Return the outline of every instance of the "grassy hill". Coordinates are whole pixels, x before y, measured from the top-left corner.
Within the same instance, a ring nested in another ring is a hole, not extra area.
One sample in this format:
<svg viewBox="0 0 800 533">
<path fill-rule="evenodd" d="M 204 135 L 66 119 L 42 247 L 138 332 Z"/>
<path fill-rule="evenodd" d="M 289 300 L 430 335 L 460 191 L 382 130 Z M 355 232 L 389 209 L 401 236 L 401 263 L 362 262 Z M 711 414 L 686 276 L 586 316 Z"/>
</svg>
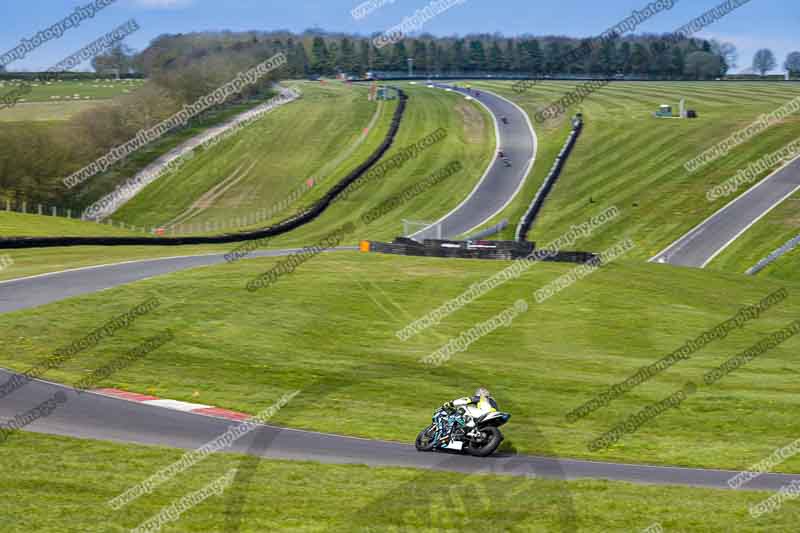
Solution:
<svg viewBox="0 0 800 533">
<path fill-rule="evenodd" d="M 793 84 L 759 83 L 636 83 L 612 82 L 570 109 L 561 120 L 543 125 L 535 124 L 543 152 L 523 199 L 512 204 L 499 218 L 509 217 L 516 224 L 561 146 L 568 128 L 565 120 L 580 111 L 586 119 L 585 129 L 562 176 L 551 194 L 530 237 L 542 242 L 558 237 L 573 224 L 608 206 L 617 205 L 623 215 L 596 233 L 589 243 L 590 250 L 602 250 L 624 234 L 632 237 L 640 246 L 634 255 L 642 259 L 648 259 L 734 197 L 710 202 L 706 201 L 706 190 L 734 176 L 738 170 L 767 153 L 777 150 L 796 138 L 800 115 L 794 115 L 732 151 L 726 156 L 690 174 L 683 168 L 686 162 L 766 113 L 772 112 L 800 94 L 800 86 Z M 533 117 L 538 109 L 555 101 L 576 88 L 576 83 L 541 82 L 520 95 L 512 91 L 509 81 L 478 84 L 516 101 Z M 699 118 L 695 120 L 655 119 L 653 114 L 661 104 L 669 103 L 676 107 L 680 98 L 686 98 L 688 107 L 698 110 Z"/>
<path fill-rule="evenodd" d="M 47 375 L 48 379 L 70 383 L 156 332 L 170 327 L 177 337 L 173 343 L 103 384 L 170 398 L 196 401 L 252 412 L 283 392 L 300 389 L 305 393 L 277 415 L 277 424 L 409 442 L 426 423 L 434 406 L 484 385 L 493 390 L 501 406 L 514 414 L 506 436 L 520 451 L 623 461 L 728 468 L 747 467 L 798 435 L 795 355 L 799 341 L 792 338 L 712 386 L 702 385 L 703 374 L 772 332 L 797 319 L 800 304 L 795 285 L 757 278 L 743 285 L 741 276 L 620 260 L 537 305 L 532 293 L 570 270 L 570 265 L 538 264 L 520 278 L 503 285 L 406 342 L 399 341 L 394 332 L 504 267 L 501 262 L 431 260 L 341 253 L 315 257 L 272 286 L 254 293 L 244 290 L 247 282 L 275 265 L 273 260 L 252 260 L 161 277 L 19 313 L 0 316 L 0 329 L 16 332 L 5 341 L 0 366 L 23 370 L 58 347 L 78 339 L 149 296 L 158 296 L 163 306 L 131 327 Z M 743 305 L 755 303 L 782 286 L 788 289 L 789 297 L 750 322 L 575 424 L 565 421 L 569 411 L 736 314 Z M 700 390 L 679 408 L 667 411 L 606 451 L 589 452 L 587 443 L 641 409 L 672 394 L 690 380 L 701 384 Z M 522 297 L 531 305 L 509 325 L 482 338 L 441 368 L 430 368 L 418 362 L 471 327 L 500 313 Z M 793 457 L 780 466 L 780 470 L 800 473 L 800 459 Z"/>
<path fill-rule="evenodd" d="M 405 117 L 393 146 L 382 159 L 390 159 L 404 148 L 417 142 L 440 128 L 447 132 L 447 137 L 433 144 L 399 167 L 389 169 L 381 179 L 366 183 L 343 200 L 335 202 L 319 219 L 290 233 L 272 240 L 270 247 L 302 246 L 322 239 L 335 227 L 348 222 L 356 223 L 357 231 L 346 239 L 345 243 L 354 244 L 361 239 L 390 240 L 403 233 L 403 219 L 433 222 L 456 207 L 472 190 L 494 156 L 495 143 L 492 119 L 484 109 L 460 95 L 417 85 L 403 85 L 409 96 Z M 437 185 L 400 202 L 383 216 L 366 226 L 361 221 L 361 216 L 386 201 L 399 197 L 406 188 L 413 187 L 452 162 L 460 162 L 461 170 L 450 176 Z"/>
<path fill-rule="evenodd" d="M 187 222 L 200 224 L 249 217 L 263 208 L 269 208 L 289 197 L 312 176 L 318 184 L 295 200 L 291 207 L 272 216 L 272 222 L 286 218 L 297 210 L 311 205 L 335 183 L 364 160 L 385 137 L 396 102 L 384 104 L 366 141 L 351 149 L 375 116 L 377 104 L 366 101 L 366 87 L 348 87 L 336 84 L 321 86 L 305 84 L 300 87 L 306 94 L 301 100 L 278 110 L 193 159 L 179 170 L 160 179 L 124 207 L 114 216 L 130 222 L 174 219 L 192 205 L 203 204 L 202 212 Z M 448 131 L 448 137 L 429 148 L 417 158 L 389 171 L 379 183 L 370 183 L 330 208 L 318 221 L 275 240 L 275 245 L 304 244 L 320 238 L 335 224 L 356 220 L 362 214 L 452 161 L 461 161 L 464 170 L 444 184 L 406 204 L 368 229 L 370 238 L 392 238 L 402 232 L 402 218 L 436 219 L 457 205 L 475 185 L 492 156 L 494 141 L 491 119 L 486 112 L 459 96 L 407 85 L 410 98 L 406 114 L 395 143 L 384 159 L 440 128 Z M 241 227 L 262 227 L 271 221 L 254 224 L 251 219 Z M 196 201 L 210 190 L 211 202 Z M 351 155 L 333 165 L 343 152 Z M 367 236 L 362 232 L 352 241 Z"/>
<path fill-rule="evenodd" d="M 739 272 L 744 272 L 800 233 L 800 194 L 796 194 L 786 200 L 749 229 L 707 266 L 712 269 Z M 783 279 L 799 281 L 797 263 L 798 256 L 795 250 L 761 272 L 760 276 L 773 276 Z"/>
<path fill-rule="evenodd" d="M 116 213 L 115 217 L 134 223 L 165 224 L 178 218 L 193 206 L 202 208 L 198 215 L 191 217 L 190 222 L 229 221 L 235 217 L 250 217 L 260 209 L 268 208 L 282 200 L 312 177 L 317 177 L 318 187 L 327 188 L 365 159 L 384 138 L 396 103 L 382 104 L 367 101 L 367 89 L 363 87 L 350 87 L 337 83 L 323 85 L 299 84 L 303 95 L 301 99 L 274 111 L 196 156 L 178 169 L 154 182 Z M 332 169 L 328 164 L 357 143 L 365 145 Z M 360 143 L 365 129 L 371 126 L 366 143 Z"/>
</svg>

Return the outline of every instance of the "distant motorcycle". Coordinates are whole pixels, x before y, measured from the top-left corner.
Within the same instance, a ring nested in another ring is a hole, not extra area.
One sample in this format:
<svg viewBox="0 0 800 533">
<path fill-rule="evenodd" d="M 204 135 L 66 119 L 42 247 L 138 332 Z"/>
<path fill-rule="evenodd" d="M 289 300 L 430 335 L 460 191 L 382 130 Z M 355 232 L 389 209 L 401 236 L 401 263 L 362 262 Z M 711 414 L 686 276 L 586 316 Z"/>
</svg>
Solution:
<svg viewBox="0 0 800 533">
<path fill-rule="evenodd" d="M 490 412 L 477 418 L 468 418 L 464 409 L 460 408 L 455 412 L 449 412 L 443 408 L 439 408 L 432 417 L 432 424 L 420 432 L 415 441 L 415 446 L 418 451 L 432 451 L 438 449 L 447 449 L 465 452 L 477 457 L 486 457 L 495 452 L 504 438 L 499 428 L 509 420 L 510 414 L 497 411 Z"/>
</svg>

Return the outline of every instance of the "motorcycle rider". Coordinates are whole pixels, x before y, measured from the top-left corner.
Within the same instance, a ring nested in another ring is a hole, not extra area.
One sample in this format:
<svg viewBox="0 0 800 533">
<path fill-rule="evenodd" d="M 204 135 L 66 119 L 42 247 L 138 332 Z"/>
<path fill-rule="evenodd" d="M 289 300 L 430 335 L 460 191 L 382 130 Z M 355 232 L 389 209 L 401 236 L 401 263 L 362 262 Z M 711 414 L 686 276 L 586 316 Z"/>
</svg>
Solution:
<svg viewBox="0 0 800 533">
<path fill-rule="evenodd" d="M 461 413 L 468 427 L 474 426 L 473 420 L 479 418 L 488 413 L 498 411 L 498 406 L 491 394 L 486 388 L 480 387 L 475 392 L 474 396 L 461 398 L 453 400 L 444 404 L 442 408 L 451 414 L 450 421 L 450 427 L 455 421 L 453 415 Z"/>
</svg>

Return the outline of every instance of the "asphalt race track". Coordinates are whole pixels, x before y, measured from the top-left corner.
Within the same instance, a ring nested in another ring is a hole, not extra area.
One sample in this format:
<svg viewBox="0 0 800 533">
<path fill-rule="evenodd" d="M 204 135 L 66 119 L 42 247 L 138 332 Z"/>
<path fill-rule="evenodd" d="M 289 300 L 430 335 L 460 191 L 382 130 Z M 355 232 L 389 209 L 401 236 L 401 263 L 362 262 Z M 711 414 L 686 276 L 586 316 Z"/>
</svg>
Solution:
<svg viewBox="0 0 800 533">
<path fill-rule="evenodd" d="M 536 476 L 563 479 L 592 478 L 656 484 L 674 484 L 720 488 L 728 488 L 726 481 L 736 473 L 729 471 L 650 466 L 528 456 L 495 456 L 485 459 L 449 454 L 417 452 L 412 445 L 369 440 L 266 426 L 259 431 L 268 433 L 269 448 L 258 454 L 265 457 L 326 462 L 425 468 L 477 473 L 482 472 L 525 475 L 535 472 Z M 26 430 L 65 436 L 190 449 L 197 448 L 225 432 L 231 421 L 131 402 L 90 393 L 79 393 L 68 387 L 35 380 L 0 400 L 0 419 L 5 422 L 51 398 L 56 391 L 64 391 L 68 400 L 48 417 L 34 422 Z M 138 261 L 73 270 L 0 283 L 0 313 L 34 307 L 73 296 L 90 293 L 139 280 L 180 270 L 224 263 L 224 254 L 208 255 Z M 768 474 L 751 481 L 746 489 L 776 490 L 800 476 Z M 235 442 L 230 451 L 248 453 L 257 431 Z M 271 250 L 252 253 L 251 257 L 262 257 L 288 255 L 296 250 Z M 0 386 L 14 374 L 0 369 Z"/>
<path fill-rule="evenodd" d="M 182 270 L 225 263 L 224 253 L 214 254 L 174 257 L 134 261 L 76 269 L 0 282 L 0 313 L 9 312 L 38 306 L 76 296 L 96 292 L 137 281 Z M 303 250 L 295 249 L 253 251 L 248 258 L 285 256 Z M 335 251 L 357 250 L 357 247 L 338 247 Z"/>
<path fill-rule="evenodd" d="M 800 188 L 800 159 L 795 159 L 792 163 L 766 178 L 734 200 L 651 259 L 651 262 L 666 263 L 674 265 L 703 268 L 748 229 Z"/>
<path fill-rule="evenodd" d="M 737 473 L 729 471 L 609 463 L 516 455 L 496 455 L 489 458 L 480 458 L 448 453 L 419 453 L 412 445 L 348 437 L 268 426 L 264 426 L 233 443 L 229 451 L 239 453 L 252 453 L 251 446 L 260 433 L 267 433 L 261 439 L 270 444 L 256 455 L 269 458 L 318 461 L 324 463 L 377 465 L 445 470 L 467 473 L 487 472 L 564 479 L 597 478 L 651 484 L 673 484 L 719 488 L 729 488 L 726 481 Z M 145 405 L 86 392 L 80 393 L 67 387 L 34 380 L 0 400 L 0 419 L 10 419 L 52 398 L 59 390 L 66 395 L 66 400 L 52 414 L 27 426 L 26 430 L 63 436 L 189 449 L 196 449 L 220 436 L 235 422 L 154 406 Z M 745 489 L 776 490 L 793 481 L 800 481 L 800 475 L 765 474 L 748 483 Z M 0 384 L 13 375 L 0 369 Z"/>
<path fill-rule="evenodd" d="M 467 198 L 450 213 L 426 228 L 410 236 L 415 239 L 435 238 L 452 239 L 460 235 L 468 233 L 487 221 L 507 206 L 520 190 L 533 164 L 537 150 L 537 138 L 526 114 L 513 103 L 492 93 L 479 90 L 480 96 L 476 96 L 476 90 L 458 89 L 443 85 L 436 85 L 440 90 L 448 88 L 470 96 L 485 106 L 495 118 L 498 148 L 502 149 L 512 164 L 508 167 L 496 157 L 480 181 Z M 504 115 L 510 123 L 504 125 L 500 120 Z"/>
<path fill-rule="evenodd" d="M 728 489 L 727 481 L 737 473 L 730 471 L 626 464 L 517 455 L 498 455 L 483 459 L 454 454 L 417 452 L 413 445 L 356 438 L 268 426 L 264 426 L 233 443 L 229 451 L 283 459 L 312 460 L 329 463 L 378 465 L 447 470 L 472 473 L 487 472 L 566 479 L 593 478 L 653 484 L 671 484 Z M 67 399 L 51 414 L 30 424 L 25 430 L 72 437 L 188 449 L 198 448 L 224 433 L 233 422 L 226 420 L 108 397 L 38 380 L 34 380 L 0 399 L 0 417 L 4 422 L 39 405 L 61 390 Z M 225 263 L 224 253 L 154 259 L 90 267 L 0 282 L 0 313 L 22 310 L 176 271 Z M 481 91 L 481 99 L 495 114 L 509 116 L 512 125 L 500 134 L 503 148 L 514 162 L 510 169 L 495 164 L 465 202 L 441 221 L 446 237 L 464 233 L 491 216 L 512 198 L 523 181 L 535 154 L 535 136 L 518 109 L 499 97 Z M 689 239 L 682 245 L 678 242 L 661 255 L 678 264 L 701 261 L 711 253 L 689 252 L 703 242 L 715 247 L 728 238 L 722 230 L 731 219 L 745 225 L 760 215 L 800 182 L 800 160 L 771 178 L 770 182 L 754 189 L 707 221 L 695 237 L 703 235 L 702 239 Z M 800 475 L 764 474 L 747 484 L 744 489 L 776 490 L 793 481 L 800 481 Z M 253 251 L 249 258 L 284 256 L 300 250 Z M 251 446 L 261 433 L 270 444 L 265 448 Z M 0 369 L 0 386 L 14 374 Z M 718 230 L 715 216 L 724 219 Z M 349 246 L 334 250 L 356 250 Z"/>
</svg>

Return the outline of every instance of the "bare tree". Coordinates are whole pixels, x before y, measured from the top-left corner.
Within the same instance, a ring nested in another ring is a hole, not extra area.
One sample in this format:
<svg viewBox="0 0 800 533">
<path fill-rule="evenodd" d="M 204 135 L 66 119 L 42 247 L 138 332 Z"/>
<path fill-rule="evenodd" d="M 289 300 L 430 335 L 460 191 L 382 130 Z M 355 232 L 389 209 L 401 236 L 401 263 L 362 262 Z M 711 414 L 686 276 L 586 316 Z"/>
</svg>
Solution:
<svg viewBox="0 0 800 533">
<path fill-rule="evenodd" d="M 800 51 L 795 51 L 790 53 L 789 53 L 784 64 L 784 69 L 788 71 L 792 76 L 800 76 Z"/>
<path fill-rule="evenodd" d="M 758 71 L 762 77 L 768 72 L 774 70 L 777 66 L 777 62 L 774 53 L 769 49 L 761 49 L 756 52 L 753 61 L 753 70 Z"/>
</svg>

